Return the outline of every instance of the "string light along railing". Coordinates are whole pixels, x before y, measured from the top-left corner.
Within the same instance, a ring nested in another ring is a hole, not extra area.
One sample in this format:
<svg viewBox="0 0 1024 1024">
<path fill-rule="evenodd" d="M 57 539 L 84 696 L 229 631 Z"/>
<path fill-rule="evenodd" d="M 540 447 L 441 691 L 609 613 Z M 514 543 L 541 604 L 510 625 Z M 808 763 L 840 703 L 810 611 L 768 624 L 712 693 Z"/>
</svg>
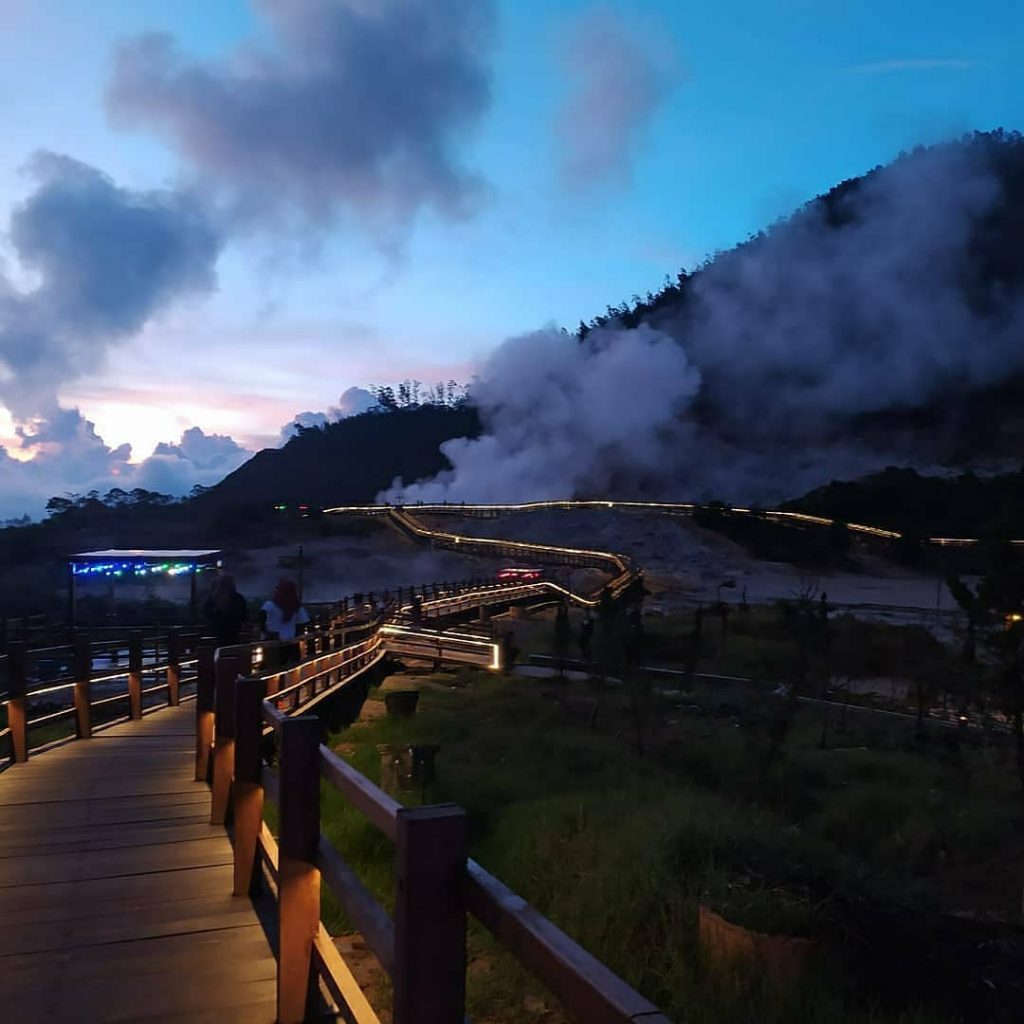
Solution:
<svg viewBox="0 0 1024 1024">
<path fill-rule="evenodd" d="M 155 564 L 140 560 L 112 562 L 71 562 L 72 574 L 77 577 L 134 578 L 161 576 L 175 577 L 194 573 L 203 567 L 194 562 L 168 562 Z"/>
<path fill-rule="evenodd" d="M 508 551 L 534 556 L 543 560 L 580 565 L 602 569 L 612 575 L 611 581 L 606 585 L 612 596 L 617 596 L 638 576 L 627 556 L 612 552 L 492 538 L 483 538 L 430 529 L 415 518 L 407 509 L 385 506 L 385 513 L 401 528 L 421 539 L 455 549 L 469 551 L 474 549 L 501 554 Z M 600 593 L 588 595 L 578 594 L 549 581 L 547 589 L 560 591 L 565 596 L 577 603 L 592 607 L 598 603 Z"/>
<path fill-rule="evenodd" d="M 567 511 L 597 509 L 691 515 L 705 507 L 698 503 L 560 499 L 555 500 L 515 503 L 422 503 L 411 507 L 416 513 L 462 516 L 490 516 L 507 513 L 559 510 Z M 840 521 L 826 517 L 786 510 L 764 510 L 735 506 L 725 506 L 719 510 L 729 514 L 761 517 L 772 522 L 804 524 L 827 527 L 835 525 Z M 324 509 L 325 513 L 345 514 L 386 515 L 397 508 L 408 514 L 410 507 L 383 505 L 340 506 Z M 846 522 L 845 527 L 852 533 L 889 540 L 897 540 L 904 536 L 902 532 L 866 524 Z M 973 546 L 982 542 L 979 538 L 924 537 L 924 543 L 940 546 Z M 1008 542 L 1016 546 L 1024 546 L 1024 539 L 1013 539 Z"/>
</svg>

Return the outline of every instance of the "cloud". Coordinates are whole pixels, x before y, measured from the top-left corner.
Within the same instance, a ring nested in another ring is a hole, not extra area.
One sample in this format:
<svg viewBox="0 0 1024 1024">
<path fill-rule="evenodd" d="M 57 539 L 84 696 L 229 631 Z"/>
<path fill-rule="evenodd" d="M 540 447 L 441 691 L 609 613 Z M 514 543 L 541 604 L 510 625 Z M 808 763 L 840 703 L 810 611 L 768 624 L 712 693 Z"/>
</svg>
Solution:
<svg viewBox="0 0 1024 1024">
<path fill-rule="evenodd" d="M 279 443 L 284 444 L 297 434 L 296 425 L 308 428 L 317 427 L 368 411 L 376 406 L 377 402 L 373 393 L 366 389 L 354 386 L 347 389 L 340 397 L 337 405 L 329 407 L 326 412 L 303 411 L 297 414 L 281 427 Z"/>
<path fill-rule="evenodd" d="M 895 59 L 854 65 L 847 69 L 850 73 L 873 75 L 894 73 L 906 71 L 919 71 L 942 70 L 965 71 L 970 70 L 977 66 L 975 62 L 970 60 L 949 58 L 942 59 L 928 58 L 912 58 L 908 59 Z"/>
<path fill-rule="evenodd" d="M 299 433 L 299 428 L 315 428 L 324 426 L 330 421 L 327 413 L 323 412 L 304 411 L 296 414 L 285 424 L 281 427 L 279 437 L 279 444 L 284 445 Z"/>
<path fill-rule="evenodd" d="M 48 417 L 31 420 L 17 428 L 22 453 L 31 453 L 31 460 L 15 464 L 22 467 L 31 481 L 64 490 L 93 489 L 97 482 L 106 483 L 112 479 L 130 473 L 131 445 L 125 444 L 111 449 L 96 432 L 95 425 L 75 409 L 59 409 Z"/>
<path fill-rule="evenodd" d="M 165 134 L 202 177 L 222 187 L 240 210 L 253 214 L 302 212 L 306 228 L 323 224 L 341 211 L 385 226 L 404 225 L 426 206 L 452 218 L 467 215 L 480 195 L 481 180 L 462 165 L 457 147 L 462 137 L 477 125 L 490 103 L 490 74 L 486 63 L 494 5 L 486 0 L 260 0 L 255 5 L 265 18 L 271 46 L 259 51 L 254 44 L 220 62 L 201 63 L 182 55 L 169 35 L 146 35 L 121 47 L 108 94 L 108 107 L 116 122 Z"/>
<path fill-rule="evenodd" d="M 0 399 L 17 421 L 56 411 L 59 386 L 99 367 L 111 345 L 138 332 L 150 318 L 184 295 L 208 292 L 215 286 L 215 264 L 221 248 L 221 238 L 193 194 L 174 191 L 135 191 L 121 188 L 97 169 L 56 153 L 38 153 L 28 168 L 38 187 L 11 215 L 9 235 L 23 273 L 37 282 L 31 290 L 22 291 L 0 276 Z"/>
<path fill-rule="evenodd" d="M 252 454 L 228 435 L 206 434 L 200 427 L 192 427 L 184 431 L 178 443 L 159 443 L 152 454 L 135 468 L 134 475 L 138 486 L 175 495 L 185 494 L 196 484 L 208 486 L 218 482 L 248 459 Z"/>
<path fill-rule="evenodd" d="M 114 487 L 129 490 L 139 487 L 177 496 L 186 495 L 196 484 L 213 485 L 244 462 L 253 454 L 226 435 L 206 434 L 199 426 L 185 430 L 177 443 L 159 443 L 150 456 L 138 463 L 130 463 L 131 445 L 110 448 L 97 433 L 94 425 L 76 409 L 61 409 L 48 418 L 30 421 L 18 429 L 21 453 L 32 457 L 22 462 L 0 445 L 0 519 L 28 514 L 39 517 L 49 497 L 69 492 L 86 493 L 94 489 L 102 493 Z"/>
<path fill-rule="evenodd" d="M 662 37 L 657 37 L 654 25 L 644 28 L 604 7 L 585 11 L 571 23 L 562 57 L 571 88 L 556 122 L 556 135 L 561 148 L 562 177 L 567 187 L 591 186 L 607 182 L 627 182 L 655 115 L 674 85 L 676 60 Z"/>
<path fill-rule="evenodd" d="M 340 397 L 337 405 L 330 408 L 329 413 L 332 419 L 340 419 L 360 414 L 374 408 L 378 402 L 373 393 L 366 389 L 354 386 L 347 389 Z"/>
</svg>

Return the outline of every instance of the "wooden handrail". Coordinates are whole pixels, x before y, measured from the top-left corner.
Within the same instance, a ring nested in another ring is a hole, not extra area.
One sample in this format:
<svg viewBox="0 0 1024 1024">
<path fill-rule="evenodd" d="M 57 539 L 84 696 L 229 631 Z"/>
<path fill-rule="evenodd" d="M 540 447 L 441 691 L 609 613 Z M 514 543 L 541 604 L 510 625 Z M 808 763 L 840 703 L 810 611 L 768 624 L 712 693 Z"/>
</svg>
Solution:
<svg viewBox="0 0 1024 1024">
<path fill-rule="evenodd" d="M 367 888 L 325 837 L 321 836 L 317 851 L 317 864 L 332 893 L 337 897 L 356 929 L 363 937 L 389 977 L 394 977 L 395 944 L 393 923 L 386 912 L 377 902 Z"/>
<path fill-rule="evenodd" d="M 648 1000 L 639 994 L 531 906 L 473 860 L 467 862 L 467 901 L 470 912 L 507 948 L 550 989 L 575 1016 L 589 1024 L 621 1024 L 625 1022 L 641 1021 L 645 1024 L 669 1024 L 668 1019 Z"/>
<path fill-rule="evenodd" d="M 398 890 L 394 922 L 328 839 L 318 831 L 313 852 L 306 845 L 295 869 L 304 880 L 281 914 L 291 920 L 290 938 L 280 947 L 290 949 L 291 967 L 280 974 L 291 987 L 291 1011 L 311 992 L 296 980 L 312 967 L 332 975 L 324 983 L 340 999 L 347 990 L 349 971 L 327 949 L 321 924 L 311 940 L 310 909 L 315 901 L 307 888 L 326 883 L 395 985 L 395 1024 L 433 1024 L 460 1020 L 464 998 L 466 914 L 472 914 L 562 1001 L 569 1013 L 589 1024 L 669 1024 L 661 1011 L 465 854 L 465 813 L 452 805 L 407 809 L 319 741 L 320 721 L 311 715 L 295 720 L 274 706 L 279 693 L 263 701 L 259 715 L 250 714 L 247 720 L 249 751 L 267 724 L 284 739 L 299 722 L 304 726 L 304 745 L 317 738 L 316 774 L 336 789 L 356 812 L 395 843 Z M 257 779 L 262 796 L 278 806 L 284 819 L 294 785 L 301 785 L 302 829 L 312 829 L 313 781 L 294 782 L 297 773 L 307 775 L 312 769 L 283 766 L 279 774 L 262 765 Z M 252 839 L 236 845 L 236 893 L 253 861 Z M 257 844 L 268 863 L 273 861 L 269 838 L 260 837 Z M 311 943 L 308 961 L 304 945 L 296 943 L 296 928 Z M 242 719 L 241 704 L 237 704 L 235 730 Z M 356 1021 L 372 1020 L 352 1010 Z M 257 778 L 249 769 L 245 781 Z M 453 889 L 451 871 L 459 881 Z M 308 753 L 297 760 L 309 763 Z"/>
<path fill-rule="evenodd" d="M 401 808 L 400 804 L 327 747 L 320 746 L 320 774 L 338 790 L 353 808 L 392 841 L 396 841 L 398 812 Z"/>
<path fill-rule="evenodd" d="M 553 583 L 505 585 L 474 580 L 430 586 L 385 595 L 369 617 L 354 622 L 345 603 L 342 622 L 324 622 L 303 641 L 306 658 L 295 668 L 239 678 L 239 667 L 249 668 L 255 643 L 215 656 L 213 645 L 192 634 L 170 634 L 161 660 L 159 638 L 152 645 L 138 632 L 128 641 L 128 666 L 115 672 L 95 672 L 96 645 L 76 637 L 71 677 L 29 692 L 26 645 L 10 643 L 7 658 L 9 726 L 0 735 L 10 739 L 14 759 L 26 759 L 28 726 L 74 715 L 78 737 L 89 738 L 94 709 L 128 699 L 132 718 L 142 715 L 145 698 L 166 690 L 167 704 L 177 703 L 182 667 L 196 665 L 196 778 L 206 779 L 213 740 L 211 821 L 224 822 L 231 807 L 234 823 L 233 893 L 248 895 L 259 864 L 266 864 L 278 896 L 278 1020 L 284 1024 L 301 1021 L 313 1010 L 315 974 L 358 1024 L 376 1024 L 376 1018 L 319 920 L 319 888 L 325 880 L 394 982 L 394 1024 L 448 1024 L 462 1020 L 465 998 L 466 920 L 472 912 L 582 1020 L 613 1024 L 665 1021 L 656 1009 L 467 857 L 468 829 L 466 812 L 452 804 L 407 809 L 321 743 L 321 724 L 315 716 L 294 717 L 369 670 L 383 655 L 388 636 L 416 638 L 418 630 L 387 628 L 413 609 L 413 594 L 422 599 L 421 609 L 446 621 L 490 604 L 506 604 L 566 590 Z M 349 804 L 395 843 L 397 888 L 393 921 L 320 830 L 320 779 L 337 788 Z M 422 636 L 468 658 L 495 646 L 491 640 L 441 630 Z M 24 702 L 44 693 L 74 692 L 73 703 L 29 722 Z M 265 724 L 279 736 L 280 772 L 276 774 L 263 764 Z M 265 799 L 279 808 L 281 839 L 279 849 L 261 819 Z M 95 700 L 90 692 L 94 684 L 127 679 L 127 692 Z M 143 687 L 143 677 L 167 672 L 165 681 Z M 118 657 L 126 645 L 112 640 Z M 288 714 L 274 704 L 288 704 Z"/>
</svg>

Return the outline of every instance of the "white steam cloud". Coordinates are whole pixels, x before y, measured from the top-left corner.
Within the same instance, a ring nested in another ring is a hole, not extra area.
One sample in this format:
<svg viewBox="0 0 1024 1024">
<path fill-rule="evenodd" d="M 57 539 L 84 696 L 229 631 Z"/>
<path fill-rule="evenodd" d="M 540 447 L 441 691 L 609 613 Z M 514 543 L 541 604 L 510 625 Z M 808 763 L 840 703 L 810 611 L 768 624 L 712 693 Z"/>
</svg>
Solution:
<svg viewBox="0 0 1024 1024">
<path fill-rule="evenodd" d="M 584 347 L 565 332 L 551 329 L 509 340 L 492 355 L 470 391 L 483 416 L 486 433 L 477 440 L 456 439 L 441 446 L 455 469 L 431 482 L 405 489 L 405 500 L 440 500 L 448 496 L 496 501 L 551 497 L 602 490 L 617 480 L 657 479 L 676 449 L 689 443 L 689 425 L 680 417 L 699 390 L 700 375 L 688 362 L 685 352 L 667 335 L 643 326 L 634 331 L 602 330 Z"/>
<path fill-rule="evenodd" d="M 583 11 L 569 25 L 562 57 L 570 87 L 566 102 L 556 121 L 556 140 L 561 149 L 562 174 L 565 184 L 572 189 L 629 179 L 633 163 L 647 136 L 650 124 L 673 84 L 677 64 L 664 35 L 656 36 L 656 26 L 638 24 L 604 7 Z"/>
<path fill-rule="evenodd" d="M 833 478 L 847 478 L 896 463 L 932 467 L 946 458 L 946 434 L 958 425 L 955 409 L 992 389 L 1024 378 L 1024 258 L 1013 218 L 1005 216 L 1004 205 L 1024 204 L 1024 193 L 1007 198 L 1003 189 L 1024 178 L 1024 141 L 996 135 L 916 152 L 821 201 L 814 201 L 771 232 L 721 257 L 682 283 L 678 294 L 649 311 L 633 331 L 613 324 L 591 331 L 583 342 L 553 330 L 506 342 L 470 389 L 484 426 L 483 437 L 444 444 L 452 470 L 431 481 L 392 490 L 408 500 L 526 500 L 545 497 L 655 494 L 750 501 L 776 501 Z M 999 446 L 998 434 L 974 445 L 976 459 Z"/>
</svg>

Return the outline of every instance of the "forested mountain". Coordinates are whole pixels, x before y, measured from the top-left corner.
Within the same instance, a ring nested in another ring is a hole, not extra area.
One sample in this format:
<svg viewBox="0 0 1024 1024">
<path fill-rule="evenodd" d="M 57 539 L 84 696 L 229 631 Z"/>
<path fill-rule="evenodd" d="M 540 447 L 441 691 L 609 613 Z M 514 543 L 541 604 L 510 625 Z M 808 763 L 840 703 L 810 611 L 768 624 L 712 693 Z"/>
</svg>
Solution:
<svg viewBox="0 0 1024 1024">
<path fill-rule="evenodd" d="M 837 233 L 856 227 L 861 218 L 857 200 L 880 179 L 905 166 L 913 172 L 913 162 L 922 156 L 947 155 L 966 158 L 965 166 L 981 163 L 990 171 L 1001 192 L 994 204 L 978 219 L 968 243 L 972 261 L 961 281 L 973 304 L 981 310 L 1024 287 L 1024 137 L 1018 132 L 999 129 L 989 132 L 976 132 L 957 140 L 930 147 L 919 146 L 887 165 L 880 165 L 865 174 L 847 179 L 810 201 L 792 215 L 781 220 L 728 251 L 711 254 L 696 270 L 681 269 L 674 278 L 666 275 L 663 288 L 607 307 L 605 312 L 580 323 L 576 332 L 582 338 L 596 328 L 614 323 L 633 328 L 642 323 L 659 323 L 691 312 L 697 283 L 720 261 L 754 255 L 789 234 L 798 233 L 805 217 L 812 215 Z M 939 217 L 945 197 L 936 191 L 930 198 Z M 930 181 L 920 181 L 920 190 L 926 194 L 932 189 Z"/>
<path fill-rule="evenodd" d="M 904 154 L 891 164 L 843 182 L 760 234 L 670 281 L 659 291 L 612 307 L 579 327 L 576 366 L 582 378 L 603 358 L 620 360 L 614 372 L 590 377 L 608 384 L 602 389 L 566 386 L 533 396 L 533 433 L 517 433 L 516 403 L 501 405 L 500 388 L 477 407 L 449 389 L 421 404 L 413 393 L 384 393 L 378 409 L 319 427 L 302 429 L 284 448 L 261 451 L 220 483 L 187 503 L 195 522 L 216 523 L 279 504 L 320 506 L 371 501 L 398 478 L 408 485 L 450 468 L 439 447 L 447 440 L 510 429 L 512 439 L 492 450 L 514 452 L 527 469 L 556 447 L 568 467 L 583 466 L 588 487 L 574 487 L 571 475 L 562 491 L 774 503 L 827 481 L 867 477 L 860 485 L 815 488 L 798 505 L 826 514 L 905 527 L 911 519 L 929 533 L 1023 532 L 1004 521 L 1024 507 L 1016 474 L 992 483 L 969 475 L 953 486 L 934 470 L 1015 471 L 1024 450 L 1024 141 L 1019 134 L 995 131 Z M 609 418 L 617 417 L 622 360 L 651 358 L 652 331 L 678 345 L 684 369 L 677 388 L 652 370 L 650 388 L 627 398 L 665 409 L 650 420 L 651 439 L 639 427 L 619 435 L 602 423 L 592 450 L 576 452 L 568 432 L 547 424 L 589 422 L 604 395 Z M 913 466 L 934 479 L 876 473 L 887 465 Z M 509 387 L 522 389 L 512 353 L 504 357 Z M 566 404 L 561 418 L 540 415 L 552 401 Z M 124 516 L 155 521 L 158 513 L 136 508 Z M 765 480 L 778 485 L 772 496 L 754 493 Z M 644 481 L 631 479 L 633 465 L 643 465 Z M 66 523 L 92 512 L 75 507 Z M 525 485 L 515 500 L 538 497 Z M 500 459 L 490 459 L 494 473 L 506 474 Z M 535 344 L 523 358 L 539 359 Z M 617 461 L 602 471 L 610 452 Z M 575 401 L 588 404 L 578 416 Z"/>
<path fill-rule="evenodd" d="M 464 401 L 454 405 L 426 404 L 390 407 L 367 412 L 319 427 L 303 428 L 283 448 L 261 451 L 194 502 L 198 510 L 230 510 L 254 505 L 307 504 L 313 507 L 369 502 L 397 478 L 410 482 L 437 474 L 449 466 L 439 446 L 454 437 L 477 437 L 481 428 L 476 410 Z"/>
<path fill-rule="evenodd" d="M 912 469 L 891 468 L 855 481 L 834 481 L 789 503 L 784 507 L 849 522 L 859 522 L 904 532 L 916 537 L 977 537 L 993 539 L 1024 539 L 1024 472 L 984 477 L 968 474 L 952 477 L 922 476 Z"/>
</svg>

